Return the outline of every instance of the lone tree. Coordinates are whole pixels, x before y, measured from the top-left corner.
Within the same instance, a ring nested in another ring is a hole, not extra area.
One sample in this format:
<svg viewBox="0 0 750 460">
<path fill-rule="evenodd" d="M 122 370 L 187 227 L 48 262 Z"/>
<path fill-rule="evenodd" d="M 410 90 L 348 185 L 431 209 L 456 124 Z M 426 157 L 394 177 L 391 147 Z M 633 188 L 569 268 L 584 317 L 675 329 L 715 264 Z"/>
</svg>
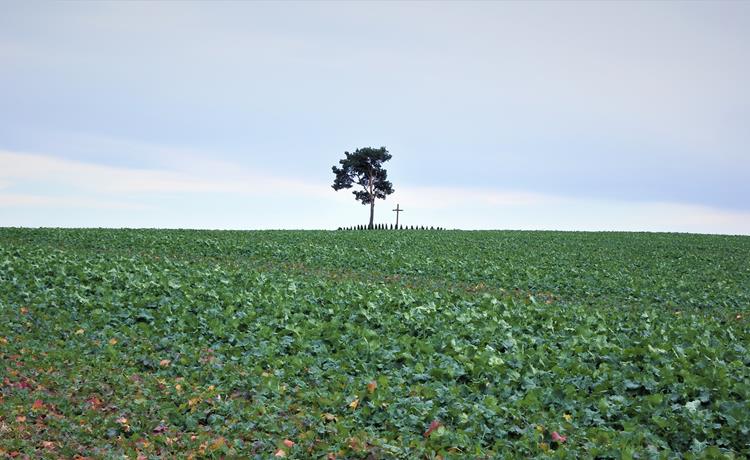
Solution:
<svg viewBox="0 0 750 460">
<path fill-rule="evenodd" d="M 384 146 L 377 149 L 368 147 L 358 149 L 352 153 L 345 151 L 345 158 L 339 161 L 341 167 L 333 166 L 332 171 L 336 175 L 332 187 L 336 191 L 350 188 L 355 184 L 363 187 L 352 192 L 357 200 L 364 205 L 370 204 L 370 216 L 368 230 L 373 228 L 374 211 L 375 199 L 385 199 L 387 195 L 392 194 L 394 190 L 392 184 L 387 179 L 387 172 L 383 167 L 383 163 L 391 159 L 391 155 Z"/>
</svg>

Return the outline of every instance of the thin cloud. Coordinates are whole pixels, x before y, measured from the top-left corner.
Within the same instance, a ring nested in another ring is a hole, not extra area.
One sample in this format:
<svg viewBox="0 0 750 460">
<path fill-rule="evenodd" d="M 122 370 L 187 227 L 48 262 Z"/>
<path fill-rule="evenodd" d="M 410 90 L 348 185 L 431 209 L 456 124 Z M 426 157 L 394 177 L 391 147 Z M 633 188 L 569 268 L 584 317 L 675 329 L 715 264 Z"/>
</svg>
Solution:
<svg viewBox="0 0 750 460">
<path fill-rule="evenodd" d="M 39 183 L 54 184 L 92 193 L 119 194 L 188 193 L 222 193 L 265 196 L 274 195 L 320 194 L 320 188 L 314 184 L 278 177 L 254 174 L 237 167 L 233 168 L 228 164 L 217 163 L 203 174 L 174 171 L 141 169 L 107 166 L 59 158 L 47 155 L 0 151 L 0 178 L 6 184 L 27 184 L 31 182 Z"/>
<path fill-rule="evenodd" d="M 72 197 L 48 196 L 29 194 L 0 193 L 0 207 L 43 208 L 79 208 L 102 209 L 133 210 L 142 210 L 150 207 L 147 205 L 122 202 L 83 197 Z"/>
<path fill-rule="evenodd" d="M 560 202 L 562 198 L 550 195 L 520 191 L 495 190 L 487 188 L 453 187 L 408 186 L 406 187 L 397 187 L 396 191 L 388 201 L 408 203 L 413 207 L 421 209 L 447 209 L 459 206 L 463 207 L 468 206 L 514 207 L 535 205 L 552 204 Z"/>
</svg>

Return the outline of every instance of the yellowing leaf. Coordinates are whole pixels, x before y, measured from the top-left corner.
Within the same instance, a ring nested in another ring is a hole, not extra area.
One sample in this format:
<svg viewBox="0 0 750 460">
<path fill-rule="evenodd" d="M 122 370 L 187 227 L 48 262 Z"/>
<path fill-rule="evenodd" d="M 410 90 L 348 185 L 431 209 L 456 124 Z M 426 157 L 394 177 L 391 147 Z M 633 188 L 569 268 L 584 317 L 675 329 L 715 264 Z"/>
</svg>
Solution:
<svg viewBox="0 0 750 460">
<path fill-rule="evenodd" d="M 352 437 L 348 439 L 348 444 L 351 449 L 355 451 L 359 451 L 361 448 L 360 441 L 356 438 Z"/>
<path fill-rule="evenodd" d="M 113 338 L 111 339 L 110 339 L 108 343 L 113 346 L 117 344 L 118 343 L 117 339 Z"/>
<path fill-rule="evenodd" d="M 566 414 L 563 415 L 563 418 L 568 422 L 570 422 L 572 419 L 572 415 L 566 413 Z"/>
<path fill-rule="evenodd" d="M 79 329 L 75 331 L 76 336 L 77 335 L 81 335 L 85 333 L 84 329 L 80 328 Z"/>
<path fill-rule="evenodd" d="M 170 365 L 171 364 L 171 360 L 167 359 L 162 359 L 159 363 L 160 366 L 162 367 L 166 367 Z"/>
<path fill-rule="evenodd" d="M 286 457 L 286 453 L 284 450 L 280 449 L 279 449 L 275 452 L 274 456 L 277 457 Z"/>
<path fill-rule="evenodd" d="M 212 443 L 209 448 L 212 452 L 213 451 L 220 449 L 226 445 L 226 441 L 224 437 L 217 437 Z"/>
<path fill-rule="evenodd" d="M 357 398 L 356 397 L 349 405 L 349 406 L 351 409 L 355 409 L 358 407 L 359 403 L 359 399 Z"/>
</svg>

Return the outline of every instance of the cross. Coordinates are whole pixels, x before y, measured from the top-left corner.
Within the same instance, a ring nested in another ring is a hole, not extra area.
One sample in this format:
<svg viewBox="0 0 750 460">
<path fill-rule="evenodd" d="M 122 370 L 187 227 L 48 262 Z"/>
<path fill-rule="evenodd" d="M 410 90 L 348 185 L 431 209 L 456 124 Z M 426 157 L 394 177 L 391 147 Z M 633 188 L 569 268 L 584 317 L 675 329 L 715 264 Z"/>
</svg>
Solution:
<svg viewBox="0 0 750 460">
<path fill-rule="evenodd" d="M 404 211 L 404 210 L 399 208 L 399 204 L 397 204 L 397 208 L 393 210 L 397 214 L 396 223 L 396 229 L 398 229 L 399 213 Z"/>
</svg>

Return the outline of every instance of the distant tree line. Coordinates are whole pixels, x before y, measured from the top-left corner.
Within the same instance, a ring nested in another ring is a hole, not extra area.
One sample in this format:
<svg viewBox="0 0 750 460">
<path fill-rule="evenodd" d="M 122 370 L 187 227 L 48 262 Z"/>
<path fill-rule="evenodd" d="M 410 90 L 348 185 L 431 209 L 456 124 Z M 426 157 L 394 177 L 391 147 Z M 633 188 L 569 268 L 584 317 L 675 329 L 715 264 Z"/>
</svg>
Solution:
<svg viewBox="0 0 750 460">
<path fill-rule="evenodd" d="M 398 227 L 393 224 L 373 224 L 371 228 L 369 225 L 359 225 L 347 227 L 340 227 L 336 230 L 348 230 L 346 231 L 355 230 L 446 230 L 442 227 L 436 227 L 432 226 L 428 227 L 424 226 L 418 226 L 410 225 L 412 226 L 399 225 Z"/>
</svg>

